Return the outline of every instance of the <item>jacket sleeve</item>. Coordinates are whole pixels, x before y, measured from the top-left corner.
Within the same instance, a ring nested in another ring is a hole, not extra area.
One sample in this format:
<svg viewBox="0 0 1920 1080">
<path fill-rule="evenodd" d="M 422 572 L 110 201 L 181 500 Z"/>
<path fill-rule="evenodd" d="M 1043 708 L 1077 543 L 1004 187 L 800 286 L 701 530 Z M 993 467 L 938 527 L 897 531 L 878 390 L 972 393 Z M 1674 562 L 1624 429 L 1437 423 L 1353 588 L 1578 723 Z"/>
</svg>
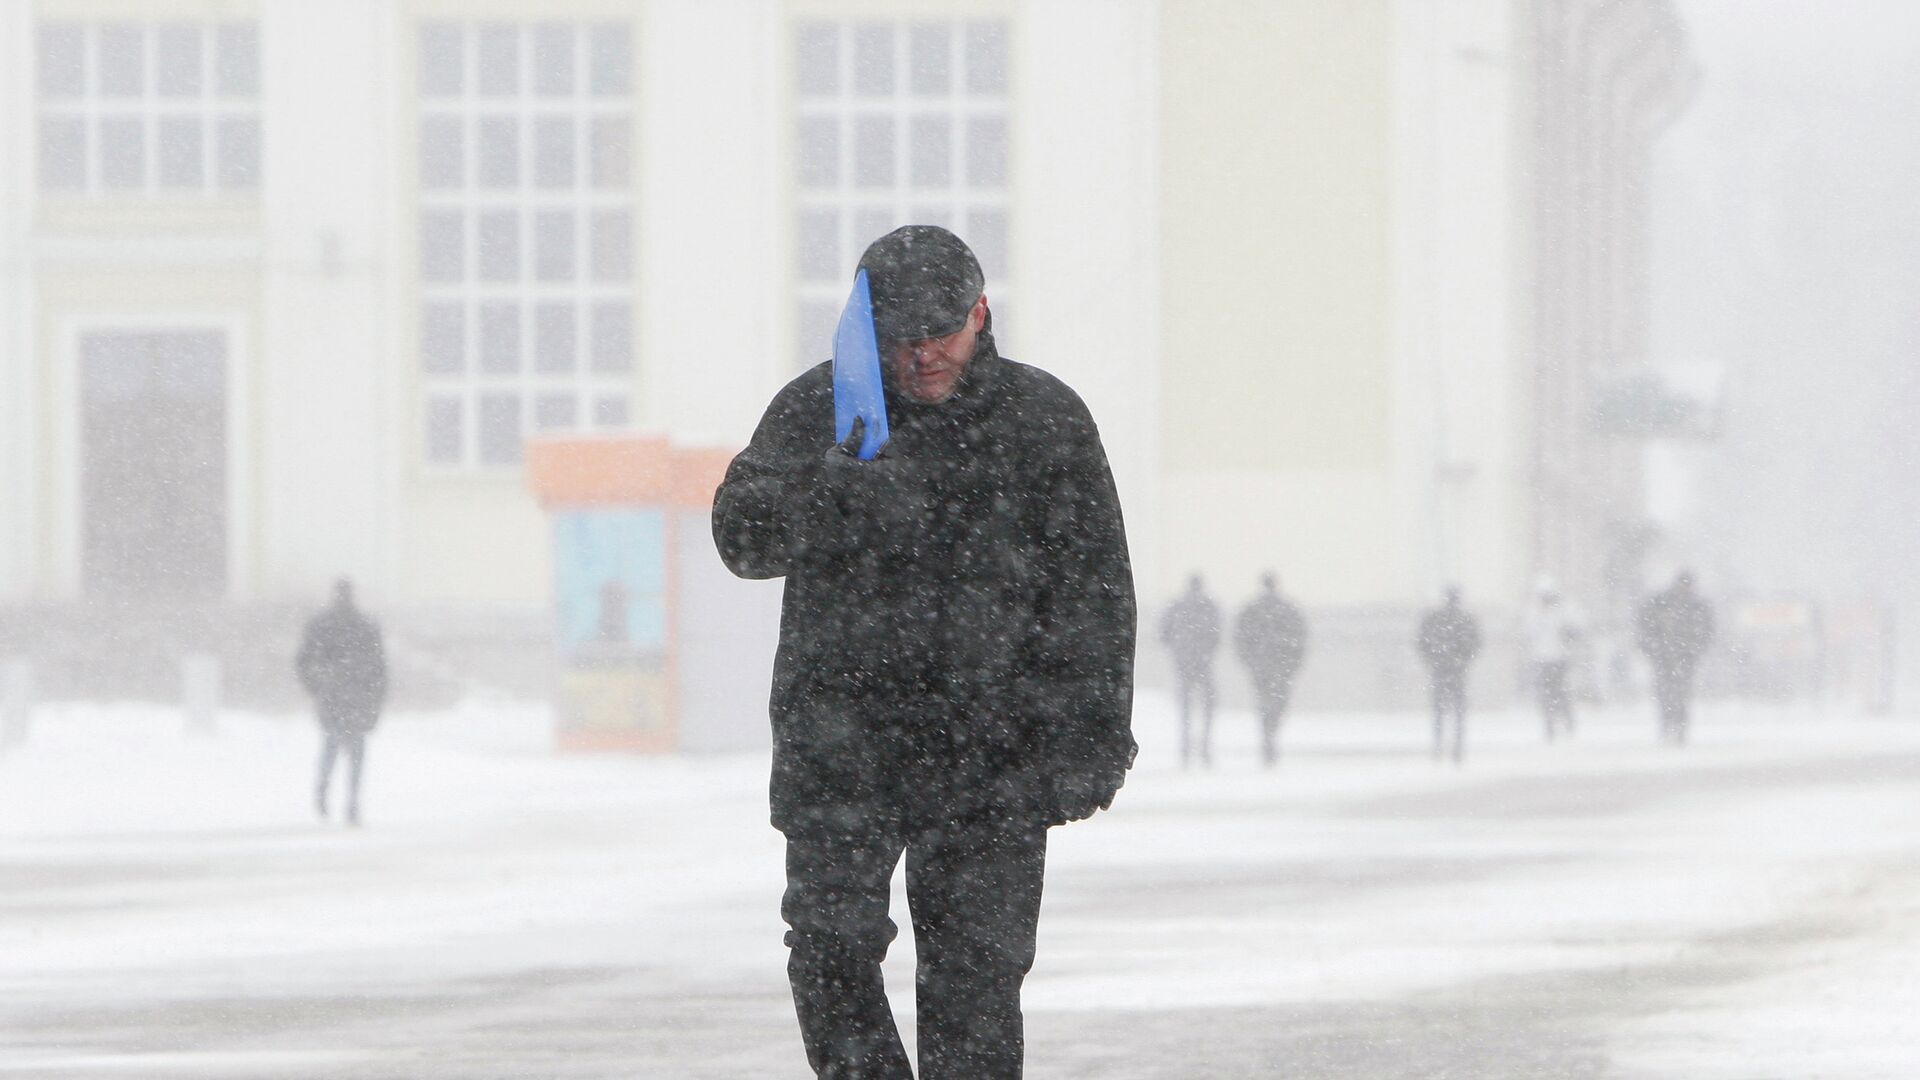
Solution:
<svg viewBox="0 0 1920 1080">
<path fill-rule="evenodd" d="M 1129 769 L 1137 749 L 1131 725 L 1137 610 L 1121 508 L 1108 462 L 1092 419 L 1076 399 L 1077 415 L 1061 427 L 1073 432 L 1051 486 L 1044 539 L 1049 565 L 1024 688 L 1025 705 L 1044 727 L 1048 766 L 1053 772 L 1082 771 L 1116 774 Z"/>
<path fill-rule="evenodd" d="M 713 537 L 723 562 L 737 577 L 759 579 L 785 576 L 806 551 L 806 517 L 814 500 L 815 478 L 828 429 L 811 430 L 810 420 L 817 420 L 808 390 L 797 380 L 778 395 L 765 413 L 748 446 L 732 461 L 715 496 L 712 518 Z"/>
</svg>

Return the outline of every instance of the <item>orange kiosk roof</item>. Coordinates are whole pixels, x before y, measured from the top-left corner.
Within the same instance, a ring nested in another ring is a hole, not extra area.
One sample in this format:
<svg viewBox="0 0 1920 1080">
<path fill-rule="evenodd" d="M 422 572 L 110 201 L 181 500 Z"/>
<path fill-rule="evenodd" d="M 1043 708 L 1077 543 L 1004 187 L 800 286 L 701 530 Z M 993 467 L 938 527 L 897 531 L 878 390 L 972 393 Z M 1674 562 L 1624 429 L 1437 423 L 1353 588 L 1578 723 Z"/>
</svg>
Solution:
<svg viewBox="0 0 1920 1080">
<path fill-rule="evenodd" d="M 733 454 L 730 450 L 711 448 L 674 448 L 665 437 L 609 437 L 541 438 L 527 443 L 527 480 L 530 489 L 546 507 L 669 505 L 689 509 L 706 510 Z"/>
</svg>

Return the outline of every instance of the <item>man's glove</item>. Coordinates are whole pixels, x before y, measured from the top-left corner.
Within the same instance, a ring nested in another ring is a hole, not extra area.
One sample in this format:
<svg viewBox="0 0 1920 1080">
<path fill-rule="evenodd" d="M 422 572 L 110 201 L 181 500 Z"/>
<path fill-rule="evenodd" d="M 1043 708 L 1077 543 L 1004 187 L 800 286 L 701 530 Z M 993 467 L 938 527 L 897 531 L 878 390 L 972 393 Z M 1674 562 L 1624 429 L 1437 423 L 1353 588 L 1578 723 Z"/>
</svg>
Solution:
<svg viewBox="0 0 1920 1080">
<path fill-rule="evenodd" d="M 1088 818 L 1098 810 L 1108 809 L 1124 781 L 1124 772 L 1115 770 L 1087 770 L 1073 769 L 1055 775 L 1051 780 L 1052 796 L 1049 823 L 1057 825 Z"/>
<path fill-rule="evenodd" d="M 929 501 L 912 464 L 889 455 L 886 443 L 873 460 L 861 461 L 857 455 L 864 438 L 864 419 L 854 418 L 848 438 L 826 450 L 819 467 L 808 529 L 811 545 L 825 550 L 911 551 Z"/>
</svg>

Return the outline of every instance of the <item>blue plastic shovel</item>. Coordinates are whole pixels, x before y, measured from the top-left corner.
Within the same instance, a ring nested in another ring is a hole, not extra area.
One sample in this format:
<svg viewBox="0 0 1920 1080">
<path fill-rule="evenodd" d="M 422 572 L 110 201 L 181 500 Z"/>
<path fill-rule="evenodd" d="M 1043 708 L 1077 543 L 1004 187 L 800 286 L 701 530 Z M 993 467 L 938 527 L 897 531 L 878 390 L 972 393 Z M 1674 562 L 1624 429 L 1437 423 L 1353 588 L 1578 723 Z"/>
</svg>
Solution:
<svg viewBox="0 0 1920 1080">
<path fill-rule="evenodd" d="M 853 290 L 840 318 L 835 335 L 832 364 L 836 441 L 844 442 L 850 435 L 855 417 L 864 421 L 863 441 L 857 456 L 862 461 L 872 460 L 889 438 L 889 432 L 877 339 L 873 319 L 870 287 L 867 272 L 861 269 L 857 274 Z"/>
</svg>

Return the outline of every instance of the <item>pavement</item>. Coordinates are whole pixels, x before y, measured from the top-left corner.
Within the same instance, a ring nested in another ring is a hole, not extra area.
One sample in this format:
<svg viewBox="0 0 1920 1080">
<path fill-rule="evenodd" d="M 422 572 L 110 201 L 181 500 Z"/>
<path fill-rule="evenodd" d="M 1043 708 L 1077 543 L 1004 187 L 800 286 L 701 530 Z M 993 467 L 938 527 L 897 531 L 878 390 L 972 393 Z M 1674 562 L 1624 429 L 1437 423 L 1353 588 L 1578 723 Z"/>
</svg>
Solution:
<svg viewBox="0 0 1920 1080">
<path fill-rule="evenodd" d="M 1651 1080 L 1911 1080 L 1920 1067 L 1920 719 L 1710 705 L 1689 748 L 1658 747 L 1643 709 L 1592 713 L 1574 740 L 1548 746 L 1524 712 L 1477 716 L 1463 767 L 1430 761 L 1421 716 L 1323 714 L 1292 720 L 1280 769 L 1257 767 L 1249 717 L 1223 714 L 1215 770 L 1180 770 L 1167 703 L 1147 696 L 1137 721 L 1143 758 L 1112 812 L 1053 833 L 1038 964 L 1027 986 L 1029 1078 L 1059 1078 L 1647 1078 Z M 26 745 L 0 758 L 0 1078 L 545 1079 L 806 1077 L 783 972 L 780 838 L 766 825 L 764 754 L 669 758 L 554 755 L 543 710 L 478 704 L 447 714 L 391 717 L 371 745 L 364 829 L 315 821 L 307 791 L 316 738 L 304 717 L 226 715 L 214 735 L 189 733 L 165 710 L 76 706 L 42 711 Z M 887 964 L 903 1029 L 911 1035 L 911 941 L 905 933 Z"/>
</svg>

